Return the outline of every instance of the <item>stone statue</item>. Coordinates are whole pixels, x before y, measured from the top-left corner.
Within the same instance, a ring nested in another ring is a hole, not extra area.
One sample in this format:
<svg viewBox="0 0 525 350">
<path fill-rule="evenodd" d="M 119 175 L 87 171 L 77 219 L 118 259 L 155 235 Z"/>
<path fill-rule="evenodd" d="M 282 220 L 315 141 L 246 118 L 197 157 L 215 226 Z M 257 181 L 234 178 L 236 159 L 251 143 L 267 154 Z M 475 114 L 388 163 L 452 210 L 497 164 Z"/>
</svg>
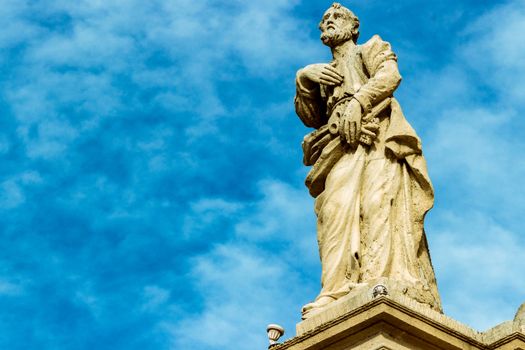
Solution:
<svg viewBox="0 0 525 350">
<path fill-rule="evenodd" d="M 332 62 L 308 65 L 297 72 L 295 106 L 297 114 L 305 125 L 317 129 L 305 136 L 303 143 L 304 164 L 312 167 L 305 182 L 315 201 L 319 249 L 322 266 L 321 291 L 315 301 L 303 307 L 303 319 L 320 310 L 333 301 L 361 288 L 371 288 L 377 283 L 386 281 L 414 300 L 441 312 L 441 305 L 423 226 L 424 216 L 433 205 L 433 190 L 422 154 L 421 141 L 405 118 L 398 102 L 392 95 L 401 80 L 396 57 L 389 44 L 376 35 L 362 45 L 357 45 L 359 21 L 352 11 L 335 2 L 325 13 L 319 25 L 322 42 L 331 48 L 333 58 Z"/>
</svg>

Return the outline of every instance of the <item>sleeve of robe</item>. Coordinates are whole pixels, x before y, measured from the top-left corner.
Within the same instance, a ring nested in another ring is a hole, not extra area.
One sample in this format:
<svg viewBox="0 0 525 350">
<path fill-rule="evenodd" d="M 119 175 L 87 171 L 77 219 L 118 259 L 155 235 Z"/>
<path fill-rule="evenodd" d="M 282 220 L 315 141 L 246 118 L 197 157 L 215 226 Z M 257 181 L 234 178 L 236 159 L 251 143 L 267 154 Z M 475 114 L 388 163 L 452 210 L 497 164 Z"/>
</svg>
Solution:
<svg viewBox="0 0 525 350">
<path fill-rule="evenodd" d="M 368 81 L 355 93 L 354 98 L 359 101 L 365 114 L 374 106 L 393 94 L 394 90 L 398 87 L 401 81 L 401 76 L 398 70 L 397 63 L 397 57 L 392 51 L 389 43 L 382 40 L 378 35 L 374 35 L 371 39 L 361 46 L 361 55 L 366 69 L 370 77 Z"/>
<path fill-rule="evenodd" d="M 321 95 L 321 86 L 315 83 L 302 81 L 299 76 L 299 71 L 296 80 L 296 87 L 295 106 L 296 112 L 305 126 L 315 128 L 317 129 L 327 123 L 326 110 L 326 103 Z"/>
</svg>

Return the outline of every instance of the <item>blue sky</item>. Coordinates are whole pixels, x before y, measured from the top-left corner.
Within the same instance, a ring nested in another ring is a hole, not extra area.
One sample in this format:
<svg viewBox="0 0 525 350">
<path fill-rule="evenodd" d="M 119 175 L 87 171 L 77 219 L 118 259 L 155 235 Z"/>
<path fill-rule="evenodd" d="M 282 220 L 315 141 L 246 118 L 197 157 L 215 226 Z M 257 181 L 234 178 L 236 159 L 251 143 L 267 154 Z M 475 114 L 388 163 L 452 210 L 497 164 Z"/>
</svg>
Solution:
<svg viewBox="0 0 525 350">
<path fill-rule="evenodd" d="M 1 0 L 0 7 L 0 156 L 0 232 L 3 244 L 0 259 L 0 349 L 265 349 L 267 323 L 281 323 L 290 337 L 300 316 L 300 307 L 318 294 L 320 273 L 312 200 L 305 189 L 300 142 L 308 131 L 293 113 L 294 72 L 305 64 L 330 60 L 329 50 L 320 43 L 317 23 L 331 1 L 198 1 L 78 0 L 33 1 Z M 437 201 L 425 223 L 445 313 L 482 331 L 510 318 L 525 299 L 525 242 L 523 216 L 525 209 L 525 119 L 525 40 L 525 3 L 521 0 L 497 1 L 463 0 L 432 2 L 411 0 L 389 1 L 370 0 L 345 2 L 361 19 L 361 42 L 377 33 L 393 44 L 404 80 L 396 94 L 409 120 L 422 138 Z"/>
</svg>

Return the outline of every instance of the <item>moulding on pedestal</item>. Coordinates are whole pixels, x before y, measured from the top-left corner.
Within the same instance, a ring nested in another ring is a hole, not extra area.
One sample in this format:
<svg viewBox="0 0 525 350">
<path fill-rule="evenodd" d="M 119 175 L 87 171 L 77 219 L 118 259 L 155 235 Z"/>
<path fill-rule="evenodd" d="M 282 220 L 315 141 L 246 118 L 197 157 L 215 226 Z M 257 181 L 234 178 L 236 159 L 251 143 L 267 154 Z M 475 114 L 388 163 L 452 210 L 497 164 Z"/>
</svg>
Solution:
<svg viewBox="0 0 525 350">
<path fill-rule="evenodd" d="M 485 332 L 479 332 L 453 319 L 420 304 L 407 297 L 397 294 L 372 298 L 371 293 L 347 297 L 335 302 L 328 308 L 297 325 L 297 336 L 279 345 L 272 347 L 272 350 L 345 350 L 413 349 L 436 350 L 441 349 L 452 350 L 475 349 L 525 350 L 525 334 L 521 325 L 511 321 L 503 323 Z"/>
</svg>

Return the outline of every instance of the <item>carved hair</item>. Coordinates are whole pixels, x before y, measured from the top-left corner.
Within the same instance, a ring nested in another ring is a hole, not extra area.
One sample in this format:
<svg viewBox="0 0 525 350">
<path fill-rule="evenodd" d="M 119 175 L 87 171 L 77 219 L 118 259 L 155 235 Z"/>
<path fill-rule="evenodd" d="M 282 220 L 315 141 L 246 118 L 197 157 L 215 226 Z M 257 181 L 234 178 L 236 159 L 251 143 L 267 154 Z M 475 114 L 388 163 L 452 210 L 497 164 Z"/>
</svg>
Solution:
<svg viewBox="0 0 525 350">
<path fill-rule="evenodd" d="M 358 18 L 352 11 L 345 7 L 340 4 L 341 3 L 334 2 L 331 6 L 327 11 L 331 10 L 331 9 L 335 10 L 339 10 L 341 11 L 343 15 L 345 20 L 349 20 L 353 23 L 351 31 L 352 39 L 356 44 L 359 36 L 359 25 L 360 23 Z M 323 30 L 323 26 L 325 21 L 323 17 L 319 25 L 319 29 Z"/>
</svg>

